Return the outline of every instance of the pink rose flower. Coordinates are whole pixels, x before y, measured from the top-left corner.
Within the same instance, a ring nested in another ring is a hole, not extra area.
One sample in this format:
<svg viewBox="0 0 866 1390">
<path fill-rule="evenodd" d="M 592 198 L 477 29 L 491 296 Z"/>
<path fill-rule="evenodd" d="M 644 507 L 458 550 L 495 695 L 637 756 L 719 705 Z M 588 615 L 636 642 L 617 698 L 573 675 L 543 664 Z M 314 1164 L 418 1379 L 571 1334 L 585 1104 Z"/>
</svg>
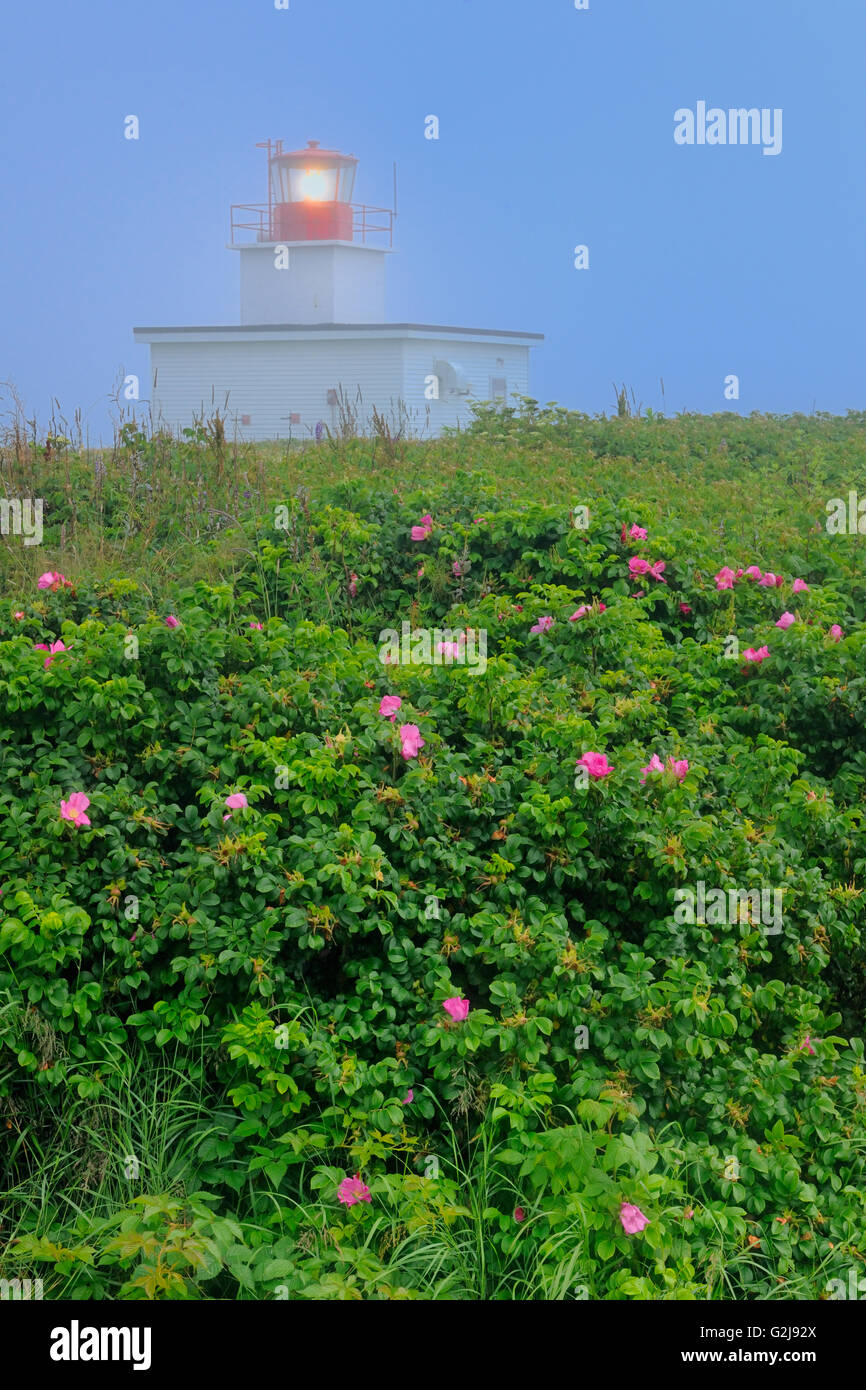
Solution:
<svg viewBox="0 0 866 1390">
<path fill-rule="evenodd" d="M 809 592 L 809 585 L 801 578 L 795 578 L 793 582 L 793 593 L 804 592 Z"/>
<path fill-rule="evenodd" d="M 725 566 L 714 576 L 717 590 L 721 591 L 727 589 L 732 589 L 736 579 L 735 572 L 729 567 Z"/>
<path fill-rule="evenodd" d="M 49 668 L 56 654 L 67 650 L 62 640 L 57 640 L 49 646 L 41 643 L 34 645 L 34 650 L 42 650 L 50 653 L 43 662 L 45 669 Z"/>
<path fill-rule="evenodd" d="M 766 644 L 756 650 L 750 647 L 743 652 L 744 659 L 748 662 L 759 664 L 769 656 L 769 651 Z"/>
<path fill-rule="evenodd" d="M 639 556 L 633 556 L 629 561 L 629 572 L 633 577 L 639 574 L 646 574 L 651 568 L 648 561 Z"/>
<path fill-rule="evenodd" d="M 651 773 L 664 773 L 664 765 L 656 754 L 654 753 L 646 766 L 641 769 L 641 783 L 645 783 L 647 776 Z"/>
<path fill-rule="evenodd" d="M 513 1218 L 515 1222 L 520 1223 L 525 1219 L 525 1210 L 519 1205 L 514 1208 Z"/>
<path fill-rule="evenodd" d="M 68 581 L 61 573 L 54 571 L 42 573 L 37 582 L 37 587 L 41 590 L 50 589 L 54 591 L 60 587 L 72 587 L 71 581 Z"/>
<path fill-rule="evenodd" d="M 451 997 L 443 1001 L 443 1008 L 455 1022 L 463 1021 L 466 1019 L 470 1010 L 470 1005 L 468 999 L 457 996 Z"/>
<path fill-rule="evenodd" d="M 225 798 L 225 805 L 230 809 L 223 817 L 224 822 L 231 818 L 231 810 L 240 809 L 248 806 L 248 802 L 244 793 L 234 793 Z"/>
<path fill-rule="evenodd" d="M 177 628 L 180 625 L 179 620 L 175 615 L 171 614 L 165 618 L 165 625 L 171 629 Z"/>
<path fill-rule="evenodd" d="M 839 624 L 833 624 L 829 630 L 829 634 L 833 641 L 837 642 L 841 640 L 843 636 L 843 630 Z"/>
<path fill-rule="evenodd" d="M 670 756 L 667 761 L 667 766 L 681 784 L 684 780 L 689 770 L 689 764 L 687 760 L 676 760 Z"/>
<path fill-rule="evenodd" d="M 609 775 L 614 771 L 614 767 L 610 765 L 605 754 L 594 752 L 586 752 L 577 762 L 576 766 L 585 767 L 590 777 L 594 779 L 601 779 Z"/>
<path fill-rule="evenodd" d="M 402 701 L 401 697 L 395 696 L 384 696 L 380 703 L 379 710 L 379 714 L 393 721 L 395 719 L 396 713 L 402 706 Z"/>
<path fill-rule="evenodd" d="M 70 821 L 77 826 L 88 826 L 92 823 L 85 813 L 91 801 L 83 792 L 73 792 L 67 800 L 61 800 L 60 807 L 61 818 Z"/>
<path fill-rule="evenodd" d="M 353 1177 L 347 1177 L 339 1184 L 337 1192 L 338 1200 L 348 1206 L 352 1206 L 360 1202 L 371 1202 L 371 1193 L 369 1187 L 361 1180 L 360 1175 L 356 1173 Z"/>
<path fill-rule="evenodd" d="M 412 1103 L 414 1099 L 414 1093 L 412 1088 L 410 1086 L 407 1091 L 406 1095 L 401 1102 L 401 1104 L 406 1105 Z"/>
<path fill-rule="evenodd" d="M 767 571 L 760 580 L 758 584 L 762 587 L 774 587 L 776 584 L 776 575 L 772 572 Z"/>
<path fill-rule="evenodd" d="M 686 614 L 693 612 L 691 607 L 688 603 L 682 602 L 679 605 L 679 609 L 681 613 Z"/>
<path fill-rule="evenodd" d="M 621 1205 L 619 1216 L 624 1231 L 631 1235 L 639 1233 L 649 1224 L 649 1220 L 637 1206 L 623 1201 Z"/>
<path fill-rule="evenodd" d="M 744 576 L 750 580 L 761 581 L 762 577 L 762 572 L 758 566 L 753 565 L 744 570 Z"/>
<path fill-rule="evenodd" d="M 631 539 L 638 540 L 646 540 L 648 534 L 646 529 L 636 524 L 632 524 L 628 534 Z"/>
<path fill-rule="evenodd" d="M 797 621 L 794 614 L 786 611 L 782 614 L 780 618 L 775 624 L 776 627 L 785 630 Z"/>
<path fill-rule="evenodd" d="M 537 623 L 530 628 L 530 634 L 546 632 L 550 629 L 554 621 L 553 617 L 549 615 L 544 615 L 539 619 Z"/>
<path fill-rule="evenodd" d="M 404 759 L 408 760 L 417 756 L 421 748 L 426 744 L 421 736 L 419 727 L 412 723 L 399 726 L 399 733 L 401 744 L 401 752 Z"/>
<path fill-rule="evenodd" d="M 800 1051 L 804 1051 L 808 1054 L 812 1055 L 816 1055 L 815 1049 L 812 1045 L 810 1036 L 808 1033 L 805 1037 L 798 1050 Z"/>
<path fill-rule="evenodd" d="M 261 631 L 263 630 L 263 624 L 259 622 L 255 622 L 251 621 L 248 628 Z"/>
</svg>

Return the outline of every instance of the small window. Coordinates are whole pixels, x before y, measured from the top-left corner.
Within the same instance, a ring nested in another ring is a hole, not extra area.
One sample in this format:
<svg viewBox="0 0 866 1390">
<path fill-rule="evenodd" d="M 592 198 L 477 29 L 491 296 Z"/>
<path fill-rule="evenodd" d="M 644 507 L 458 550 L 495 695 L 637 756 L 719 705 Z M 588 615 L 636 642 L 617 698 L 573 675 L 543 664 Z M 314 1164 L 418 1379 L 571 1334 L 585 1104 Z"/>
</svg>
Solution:
<svg viewBox="0 0 866 1390">
<path fill-rule="evenodd" d="M 334 406 L 338 404 L 338 393 L 336 389 L 328 389 L 327 396 L 327 404 L 330 406 Z"/>
<path fill-rule="evenodd" d="M 241 414 L 241 426 L 249 426 L 251 423 L 251 414 Z"/>
<path fill-rule="evenodd" d="M 290 416 L 290 422 L 293 426 L 301 423 L 301 413 L 292 413 Z"/>
<path fill-rule="evenodd" d="M 491 377 L 491 400 L 499 400 L 505 403 L 507 396 L 507 379 L 504 377 Z"/>
</svg>

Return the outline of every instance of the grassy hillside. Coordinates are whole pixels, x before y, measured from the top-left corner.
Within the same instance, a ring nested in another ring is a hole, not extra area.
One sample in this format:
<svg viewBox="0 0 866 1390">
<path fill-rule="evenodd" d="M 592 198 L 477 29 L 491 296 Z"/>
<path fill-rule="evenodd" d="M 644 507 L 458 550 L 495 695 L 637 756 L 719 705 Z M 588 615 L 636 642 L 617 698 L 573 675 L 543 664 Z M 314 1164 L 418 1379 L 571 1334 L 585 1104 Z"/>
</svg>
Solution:
<svg viewBox="0 0 866 1390">
<path fill-rule="evenodd" d="M 504 414 L 478 409 L 473 429 L 440 442 L 336 440 L 300 449 L 232 444 L 218 418 L 173 441 L 127 424 L 101 453 L 11 429 L 0 448 L 6 498 L 44 498 L 43 544 L 1 539 L 0 668 L 4 780 L 0 786 L 0 1142 L 4 1153 L 0 1277 L 42 1277 L 49 1298 L 804 1299 L 827 1296 L 865 1262 L 864 871 L 866 533 L 828 529 L 833 499 L 866 498 L 866 417 L 587 417 L 526 403 Z"/>
</svg>

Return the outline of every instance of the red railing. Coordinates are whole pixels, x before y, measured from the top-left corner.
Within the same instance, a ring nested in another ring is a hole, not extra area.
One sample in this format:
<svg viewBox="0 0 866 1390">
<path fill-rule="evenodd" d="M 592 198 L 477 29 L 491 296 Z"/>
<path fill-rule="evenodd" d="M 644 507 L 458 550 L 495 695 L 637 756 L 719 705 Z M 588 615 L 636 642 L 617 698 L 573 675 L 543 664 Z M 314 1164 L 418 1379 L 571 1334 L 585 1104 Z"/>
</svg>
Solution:
<svg viewBox="0 0 866 1390">
<path fill-rule="evenodd" d="M 271 223 L 271 211 L 266 204 L 236 204 L 231 206 L 230 241 L 232 246 L 246 245 L 252 242 L 270 243 L 275 240 Z M 395 213 L 392 209 L 382 208 L 361 204 L 352 204 L 353 222 L 353 240 L 365 244 L 375 236 L 384 235 L 387 239 L 387 245 L 392 248 Z M 239 235 L 250 232 L 252 236 Z"/>
</svg>

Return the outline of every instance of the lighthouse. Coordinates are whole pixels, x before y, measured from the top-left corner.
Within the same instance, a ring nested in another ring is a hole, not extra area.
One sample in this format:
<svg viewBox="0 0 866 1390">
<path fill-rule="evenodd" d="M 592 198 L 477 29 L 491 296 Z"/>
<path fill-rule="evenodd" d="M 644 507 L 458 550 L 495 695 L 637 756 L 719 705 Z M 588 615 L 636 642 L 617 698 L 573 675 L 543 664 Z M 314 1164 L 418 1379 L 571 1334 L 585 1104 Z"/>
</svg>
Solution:
<svg viewBox="0 0 866 1390">
<path fill-rule="evenodd" d="M 218 409 L 241 439 L 319 439 L 326 427 L 338 434 L 372 432 L 374 415 L 384 418 L 392 432 L 434 438 L 447 426 L 465 426 L 471 420 L 470 401 L 506 401 L 514 394 L 529 395 L 529 352 L 543 334 L 413 323 L 389 323 L 386 319 L 386 266 L 393 249 L 396 209 L 353 202 L 358 159 L 310 139 L 305 147 L 285 151 L 282 140 L 260 142 L 267 159 L 267 202 L 231 205 L 229 250 L 238 256 L 240 288 L 238 325 L 135 327 L 135 341 L 151 347 L 151 412 L 156 427 L 180 430 Z"/>
</svg>

